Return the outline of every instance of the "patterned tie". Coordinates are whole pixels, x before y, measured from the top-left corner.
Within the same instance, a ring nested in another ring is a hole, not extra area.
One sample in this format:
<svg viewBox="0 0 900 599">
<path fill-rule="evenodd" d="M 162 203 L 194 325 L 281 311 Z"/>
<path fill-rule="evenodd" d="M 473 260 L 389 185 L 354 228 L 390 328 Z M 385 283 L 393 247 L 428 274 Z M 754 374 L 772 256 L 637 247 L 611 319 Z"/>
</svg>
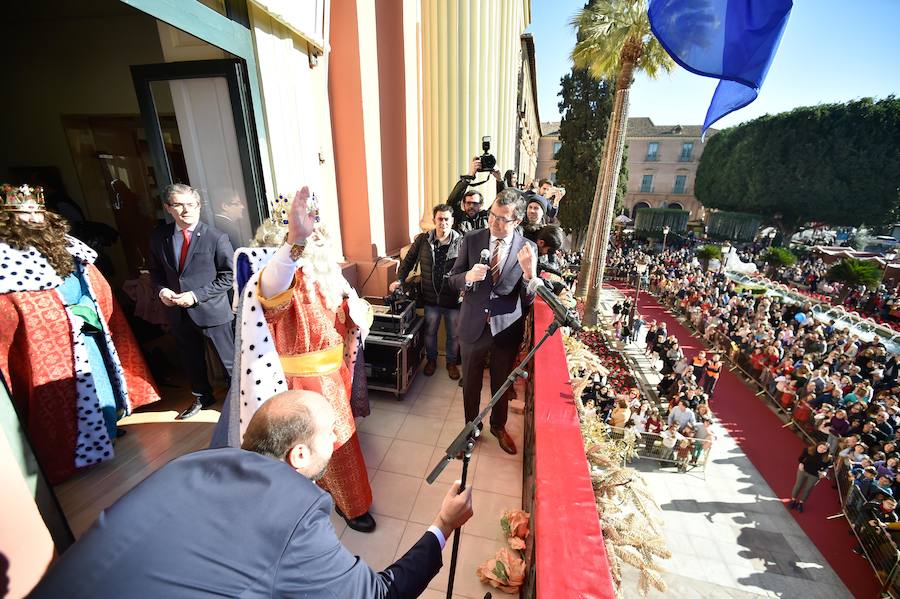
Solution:
<svg viewBox="0 0 900 599">
<path fill-rule="evenodd" d="M 500 257 L 501 253 L 501 248 L 504 241 L 503 239 L 496 239 L 492 253 L 490 265 L 493 285 L 496 285 L 500 277 L 501 271 Z"/>
<path fill-rule="evenodd" d="M 183 243 L 181 249 L 179 261 L 179 272 L 183 271 L 190 243 L 191 237 L 190 231 L 187 229 L 182 229 L 183 239 Z"/>
</svg>

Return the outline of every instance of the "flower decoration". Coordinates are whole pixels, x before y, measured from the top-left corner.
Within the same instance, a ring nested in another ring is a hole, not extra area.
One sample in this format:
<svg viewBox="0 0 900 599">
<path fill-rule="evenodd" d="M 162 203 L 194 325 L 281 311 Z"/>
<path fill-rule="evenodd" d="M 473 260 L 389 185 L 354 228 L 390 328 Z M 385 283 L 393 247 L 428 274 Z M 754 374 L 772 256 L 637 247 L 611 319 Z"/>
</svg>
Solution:
<svg viewBox="0 0 900 599">
<path fill-rule="evenodd" d="M 514 552 L 506 548 L 501 548 L 494 557 L 486 561 L 475 570 L 481 581 L 507 593 L 517 593 L 525 579 L 525 562 Z"/>
<path fill-rule="evenodd" d="M 502 515 L 501 520 L 501 525 L 505 533 L 508 538 L 518 538 L 524 540 L 527 536 L 529 532 L 529 522 L 530 514 L 521 510 L 505 510 Z"/>
</svg>

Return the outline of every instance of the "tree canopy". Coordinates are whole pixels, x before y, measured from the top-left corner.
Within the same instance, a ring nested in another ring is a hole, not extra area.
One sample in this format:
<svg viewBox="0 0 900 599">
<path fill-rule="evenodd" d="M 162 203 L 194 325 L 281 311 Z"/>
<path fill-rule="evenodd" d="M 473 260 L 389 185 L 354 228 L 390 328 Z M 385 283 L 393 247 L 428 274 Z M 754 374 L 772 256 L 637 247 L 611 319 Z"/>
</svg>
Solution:
<svg viewBox="0 0 900 599">
<path fill-rule="evenodd" d="M 588 225 L 602 154 L 603 145 L 612 109 L 614 91 L 610 81 L 593 79 L 586 70 L 573 68 L 571 72 L 561 78 L 559 109 L 562 116 L 559 133 L 561 146 L 557 156 L 557 181 L 566 188 L 566 196 L 560 206 L 559 220 L 562 226 L 577 231 L 584 230 Z M 620 175 L 620 184 L 616 199 L 624 198 L 627 171 Z"/>
<path fill-rule="evenodd" d="M 833 225 L 856 226 L 863 224 L 878 226 L 900 220 L 900 99 L 891 96 L 879 101 L 866 98 L 842 104 L 825 104 L 762 117 L 721 131 L 709 140 L 701 158 L 696 177 L 695 194 L 704 207 L 761 214 L 773 219 L 786 231 L 793 231 L 803 222 L 818 221 Z"/>
</svg>

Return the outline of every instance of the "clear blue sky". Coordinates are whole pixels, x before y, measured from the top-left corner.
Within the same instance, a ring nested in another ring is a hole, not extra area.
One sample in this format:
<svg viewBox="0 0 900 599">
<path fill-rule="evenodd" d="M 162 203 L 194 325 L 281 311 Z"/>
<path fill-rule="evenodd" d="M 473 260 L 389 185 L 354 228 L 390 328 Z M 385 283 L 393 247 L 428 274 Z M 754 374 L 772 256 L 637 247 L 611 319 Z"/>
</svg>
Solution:
<svg viewBox="0 0 900 599">
<path fill-rule="evenodd" d="M 842 101 L 869 96 L 879 98 L 892 94 L 900 95 L 900 0 L 796 0 L 779 49 L 757 100 L 745 108 L 722 119 L 713 127 L 724 128 L 768 113 L 773 114 L 799 106 Z M 575 32 L 567 23 L 584 5 L 584 0 L 532 0 L 532 23 L 528 30 L 535 38 L 540 119 L 544 121 L 559 121 L 558 104 L 559 79 L 571 69 L 570 53 L 575 41 Z M 717 80 L 697 76 L 676 66 L 673 73 L 651 80 L 640 74 L 635 80 L 630 97 L 630 116 L 649 116 L 657 125 L 702 124 Z"/>
</svg>

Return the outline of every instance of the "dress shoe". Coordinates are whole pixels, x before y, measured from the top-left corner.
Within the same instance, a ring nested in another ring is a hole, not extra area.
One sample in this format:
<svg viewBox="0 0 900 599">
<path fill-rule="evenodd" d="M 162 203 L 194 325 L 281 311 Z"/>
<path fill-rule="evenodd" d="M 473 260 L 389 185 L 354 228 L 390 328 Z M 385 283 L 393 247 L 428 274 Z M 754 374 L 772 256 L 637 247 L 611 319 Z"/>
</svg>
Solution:
<svg viewBox="0 0 900 599">
<path fill-rule="evenodd" d="M 794 509 L 796 506 L 797 508 L 797 501 L 792 499 L 789 504 L 789 509 Z"/>
<path fill-rule="evenodd" d="M 369 533 L 374 531 L 376 527 L 376 522 L 369 512 L 367 512 L 355 518 L 349 518 L 335 505 L 335 509 L 338 515 L 346 521 L 348 527 L 358 532 Z"/>
<path fill-rule="evenodd" d="M 496 437 L 501 448 L 508 454 L 515 455 L 517 451 L 514 441 L 504 428 L 500 429 L 491 428 L 491 433 Z"/>
<path fill-rule="evenodd" d="M 436 367 L 436 360 L 427 360 L 426 364 L 423 371 L 425 376 L 431 376 L 435 373 Z"/>
<path fill-rule="evenodd" d="M 798 502 L 797 507 L 798 512 L 803 513 L 804 510 L 802 502 Z"/>
<path fill-rule="evenodd" d="M 199 413 L 203 409 L 212 406 L 216 401 L 214 397 L 210 395 L 205 395 L 201 396 L 194 396 L 194 400 L 191 406 L 179 414 L 175 419 L 184 420 L 192 417 Z"/>
<path fill-rule="evenodd" d="M 451 363 L 447 365 L 448 375 L 450 379 L 455 380 L 460 379 L 460 372 L 458 367 L 455 363 Z"/>
</svg>

